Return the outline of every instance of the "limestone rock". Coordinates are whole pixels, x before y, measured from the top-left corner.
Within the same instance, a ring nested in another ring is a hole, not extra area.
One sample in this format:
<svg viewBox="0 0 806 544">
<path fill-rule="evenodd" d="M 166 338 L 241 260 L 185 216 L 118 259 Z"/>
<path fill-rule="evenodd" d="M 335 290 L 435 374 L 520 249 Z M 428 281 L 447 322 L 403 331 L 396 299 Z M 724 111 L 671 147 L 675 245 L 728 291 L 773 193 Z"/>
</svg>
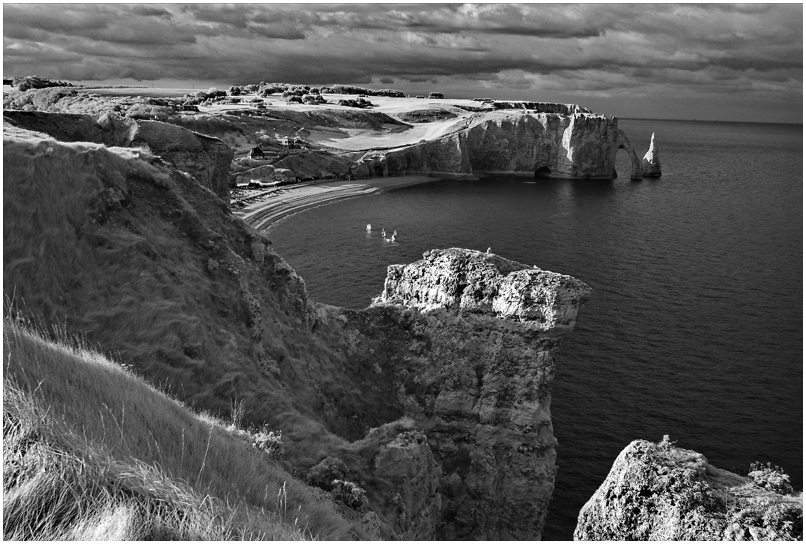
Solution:
<svg viewBox="0 0 806 544">
<path fill-rule="evenodd" d="M 228 146 L 216 138 L 196 133 L 178 126 L 163 122 L 142 120 L 138 122 L 138 127 L 133 136 L 130 146 L 146 146 L 154 153 L 177 166 L 180 170 L 187 171 L 203 186 L 209 189 L 218 196 L 228 201 L 229 197 L 229 170 L 234 154 Z"/>
<path fill-rule="evenodd" d="M 786 496 L 762 488 L 749 479 L 712 466 L 702 454 L 674 446 L 666 440 L 656 444 L 643 440 L 635 440 L 620 453 L 606 479 L 580 512 L 574 538 L 580 540 L 801 540 L 803 532 L 802 497 Z"/>
<path fill-rule="evenodd" d="M 613 179 L 615 171 L 615 156 L 619 149 L 626 149 L 632 164 L 631 179 L 641 179 L 643 173 L 640 161 L 624 135 L 618 128 L 618 120 L 613 117 L 559 108 L 557 112 L 515 111 L 488 111 L 459 121 L 441 138 L 390 150 L 372 152 L 369 156 L 387 158 L 389 175 L 437 173 L 495 173 L 500 174 L 523 173 L 573 179 Z"/>
<path fill-rule="evenodd" d="M 381 447 L 374 461 L 375 475 L 390 481 L 394 488 L 392 500 L 397 510 L 397 518 L 394 523 L 395 538 L 403 540 L 433 540 L 440 517 L 441 509 L 441 496 L 439 489 L 441 470 L 427 442 L 424 434 L 418 431 L 409 431 L 398 435 L 395 439 Z"/>
<path fill-rule="evenodd" d="M 564 327 L 572 327 L 579 307 L 587 298 L 591 288 L 570 276 L 558 274 L 512 261 L 490 253 L 453 248 L 446 250 L 434 250 L 424 253 L 422 261 L 408 265 L 390 265 L 383 293 L 375 299 L 376 303 L 395 303 L 425 311 L 443 308 L 488 315 L 501 319 L 512 320 L 542 331 Z"/>
<path fill-rule="evenodd" d="M 263 165 L 237 173 L 236 178 L 236 183 L 247 183 L 253 180 L 257 180 L 264 183 L 271 183 L 275 182 L 288 183 L 292 183 L 296 181 L 296 176 L 293 171 L 285 168 L 276 168 L 271 165 Z"/>
<path fill-rule="evenodd" d="M 375 308 L 388 308 L 411 312 L 411 337 L 407 356 L 394 367 L 398 402 L 426 435 L 429 446 L 442 468 L 442 518 L 436 534 L 438 539 L 539 539 L 554 486 L 556 452 L 549 406 L 556 354 L 562 335 L 572 329 L 580 305 L 587 299 L 591 288 L 577 280 L 482 252 L 455 248 L 426 252 L 422 260 L 406 266 L 391 265 L 383 293 L 373 302 Z"/>
<path fill-rule="evenodd" d="M 652 135 L 649 149 L 643 158 L 642 162 L 643 176 L 652 178 L 657 177 L 661 177 L 661 164 L 658 151 L 655 146 L 654 133 Z"/>
<path fill-rule="evenodd" d="M 275 167 L 291 170 L 301 181 L 320 179 L 324 176 L 336 178 L 346 177 L 354 160 L 358 153 L 349 153 L 341 155 L 334 155 L 326 152 L 314 151 L 290 155 L 276 162 Z"/>
</svg>

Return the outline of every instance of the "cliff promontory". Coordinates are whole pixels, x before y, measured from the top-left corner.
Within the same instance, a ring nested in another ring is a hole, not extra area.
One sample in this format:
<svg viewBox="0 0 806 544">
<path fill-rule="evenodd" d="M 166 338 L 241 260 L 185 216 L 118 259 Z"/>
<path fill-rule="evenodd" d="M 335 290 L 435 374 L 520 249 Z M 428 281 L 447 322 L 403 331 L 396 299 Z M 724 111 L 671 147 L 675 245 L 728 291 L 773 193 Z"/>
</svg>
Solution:
<svg viewBox="0 0 806 544">
<path fill-rule="evenodd" d="M 579 179 L 612 179 L 616 177 L 615 158 L 619 149 L 626 149 L 632 164 L 631 179 L 642 179 L 641 164 L 629 141 L 618 127 L 617 119 L 590 113 L 548 113 L 525 110 L 503 110 L 475 114 L 446 129 L 446 134 L 440 137 L 397 148 L 370 152 L 361 159 L 385 164 L 383 175 L 464 173 L 533 174 L 540 176 Z"/>
<path fill-rule="evenodd" d="M 290 170 L 299 180 L 328 179 L 355 179 L 408 174 L 470 174 L 505 173 L 576 179 L 612 179 L 617 177 L 615 156 L 624 148 L 631 162 L 630 179 L 641 179 L 644 173 L 640 159 L 614 117 L 598 114 L 578 105 L 518 101 L 514 102 L 449 99 L 414 99 L 379 96 L 372 97 L 371 110 L 346 106 L 347 95 L 321 95 L 321 101 L 307 104 L 286 103 L 281 97 L 262 94 L 240 95 L 235 99 L 197 107 L 191 112 L 164 99 L 125 97 L 54 88 L 11 93 L 5 100 L 6 111 L 20 108 L 34 112 L 82 114 L 98 119 L 120 117 L 126 125 L 138 121 L 142 137 L 155 152 L 179 154 L 157 132 L 166 132 L 153 123 L 169 123 L 224 141 L 238 159 L 257 149 L 264 164 Z M 217 149 L 209 149 L 211 142 L 200 141 L 195 143 L 216 154 Z M 25 124 L 27 128 L 43 131 L 62 139 L 50 131 Z"/>
<path fill-rule="evenodd" d="M 555 357 L 562 335 L 573 328 L 579 308 L 591 293 L 589 287 L 576 279 L 477 251 L 453 249 L 426 252 L 420 262 L 390 266 L 383 293 L 374 302 L 375 307 L 411 312 L 419 335 L 408 347 L 408 356 L 394 367 L 396 395 L 407 416 L 412 417 L 423 430 L 442 469 L 441 487 L 443 515 L 436 536 L 442 539 L 539 539 L 554 486 L 556 451 L 550 412 L 551 385 L 554 375 Z"/>
<path fill-rule="evenodd" d="M 758 466 L 745 477 L 715 467 L 701 454 L 675 446 L 666 438 L 657 444 L 642 440 L 634 441 L 620 453 L 606 479 L 580 512 L 574 538 L 581 540 L 803 540 L 803 512 L 802 493 L 795 497 L 787 477 L 779 468 Z"/>
</svg>

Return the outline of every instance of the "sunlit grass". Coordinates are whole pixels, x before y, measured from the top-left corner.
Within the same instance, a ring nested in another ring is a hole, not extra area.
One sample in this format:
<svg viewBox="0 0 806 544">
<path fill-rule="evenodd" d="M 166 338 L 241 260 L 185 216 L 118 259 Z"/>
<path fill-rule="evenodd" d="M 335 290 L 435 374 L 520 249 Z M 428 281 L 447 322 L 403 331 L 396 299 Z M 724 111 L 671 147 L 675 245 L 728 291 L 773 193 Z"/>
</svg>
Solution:
<svg viewBox="0 0 806 544">
<path fill-rule="evenodd" d="M 293 479 L 264 453 L 252 447 L 246 433 L 236 431 L 231 424 L 192 412 L 106 358 L 67 338 L 57 344 L 46 340 L 29 326 L 6 319 L 4 325 L 4 537 L 8 539 L 138 539 L 267 539 L 294 540 L 310 538 L 339 539 L 360 537 L 353 527 L 334 512 L 329 504 L 316 501 L 307 487 Z"/>
</svg>

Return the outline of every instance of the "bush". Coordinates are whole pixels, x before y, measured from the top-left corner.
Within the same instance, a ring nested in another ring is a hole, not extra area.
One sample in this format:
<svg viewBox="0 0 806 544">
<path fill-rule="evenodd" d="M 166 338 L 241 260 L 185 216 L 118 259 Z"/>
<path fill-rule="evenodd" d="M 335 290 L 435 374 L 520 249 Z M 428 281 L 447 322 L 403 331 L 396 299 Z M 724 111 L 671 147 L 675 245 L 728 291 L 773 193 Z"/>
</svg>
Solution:
<svg viewBox="0 0 806 544">
<path fill-rule="evenodd" d="M 404 98 L 406 96 L 403 92 L 391 89 L 386 89 L 376 90 L 353 86 L 343 85 L 335 85 L 331 86 L 324 86 L 320 88 L 321 93 L 338 94 L 350 94 L 374 96 L 383 96 Z"/>
<path fill-rule="evenodd" d="M 155 120 L 153 119 L 164 121 L 174 114 L 175 110 L 169 106 L 154 105 L 146 103 L 140 103 L 132 106 L 128 109 L 125 116 L 134 119 L 142 119 Z"/>
<path fill-rule="evenodd" d="M 252 435 L 252 445 L 256 448 L 261 450 L 268 454 L 272 459 L 278 459 L 284 453 L 284 449 L 282 441 L 282 430 L 270 431 L 265 427 Z"/>
<path fill-rule="evenodd" d="M 272 94 L 278 93 L 282 93 L 288 89 L 288 86 L 284 84 L 276 84 L 278 83 L 268 84 L 262 83 L 257 91 L 260 96 L 268 96 Z"/>
<path fill-rule="evenodd" d="M 341 459 L 328 456 L 309 470 L 306 480 L 308 484 L 329 491 L 332 489 L 334 480 L 340 480 L 357 479 L 358 475 L 345 464 Z"/>
<path fill-rule="evenodd" d="M 429 99 L 444 99 L 444 95 L 442 93 L 434 92 L 430 92 L 428 96 Z"/>
<path fill-rule="evenodd" d="M 371 107 L 374 105 L 371 102 L 363 98 L 359 98 L 355 99 L 345 99 L 339 100 L 338 105 L 350 107 L 362 108 Z"/>
<path fill-rule="evenodd" d="M 769 463 L 765 466 L 757 462 L 750 465 L 750 471 L 748 475 L 758 486 L 773 492 L 785 495 L 793 494 L 794 490 L 791 484 L 789 475 L 785 473 L 781 467 L 773 466 Z"/>
<path fill-rule="evenodd" d="M 338 500 L 350 507 L 359 510 L 365 509 L 368 503 L 366 493 L 363 489 L 353 482 L 336 479 L 332 483 L 331 493 L 334 499 Z"/>
<path fill-rule="evenodd" d="M 302 102 L 305 104 L 315 105 L 327 102 L 323 98 L 320 94 L 307 94 L 302 97 Z"/>
</svg>

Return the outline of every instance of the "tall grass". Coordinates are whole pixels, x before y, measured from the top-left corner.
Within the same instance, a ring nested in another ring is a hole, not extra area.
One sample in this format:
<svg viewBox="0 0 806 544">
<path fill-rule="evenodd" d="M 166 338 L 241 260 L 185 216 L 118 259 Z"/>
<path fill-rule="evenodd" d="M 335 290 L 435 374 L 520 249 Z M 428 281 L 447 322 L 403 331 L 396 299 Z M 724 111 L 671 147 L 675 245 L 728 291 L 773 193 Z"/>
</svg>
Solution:
<svg viewBox="0 0 806 544">
<path fill-rule="evenodd" d="M 214 539 L 354 539 L 365 535 L 335 512 L 330 504 L 317 501 L 308 488 L 293 478 L 221 421 L 194 413 L 99 354 L 72 340 L 55 343 L 44 339 L 39 333 L 8 318 L 4 319 L 4 537 L 10 539 Z"/>
</svg>

